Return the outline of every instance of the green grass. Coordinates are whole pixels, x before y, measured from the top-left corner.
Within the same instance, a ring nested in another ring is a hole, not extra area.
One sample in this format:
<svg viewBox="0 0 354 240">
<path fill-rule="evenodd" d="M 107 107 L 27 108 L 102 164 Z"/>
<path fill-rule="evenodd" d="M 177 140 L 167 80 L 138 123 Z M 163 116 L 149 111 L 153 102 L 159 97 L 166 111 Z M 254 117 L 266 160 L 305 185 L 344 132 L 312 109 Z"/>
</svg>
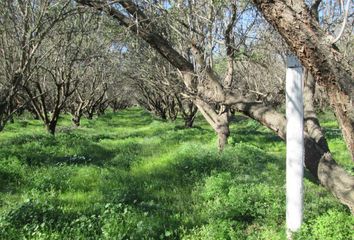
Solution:
<svg viewBox="0 0 354 240">
<path fill-rule="evenodd" d="M 204 120 L 199 116 L 193 129 L 183 129 L 181 119 L 173 123 L 160 121 L 141 109 L 133 108 L 115 114 L 110 113 L 91 121 L 83 119 L 81 128 L 72 128 L 69 115 L 60 120 L 56 137 L 49 136 L 39 121 L 22 118 L 9 125 L 0 135 L 0 239 L 281 239 L 285 239 L 285 145 L 281 140 L 256 122 L 237 116 L 231 127 L 232 131 L 229 145 L 222 154 L 216 150 L 216 136 Z M 323 189 L 305 178 L 305 224 L 296 239 L 353 239 L 351 232 L 354 221 L 348 210 Z M 335 159 L 348 170 L 352 171 L 353 166 L 335 121 L 330 114 L 323 116 L 323 124 Z"/>
</svg>

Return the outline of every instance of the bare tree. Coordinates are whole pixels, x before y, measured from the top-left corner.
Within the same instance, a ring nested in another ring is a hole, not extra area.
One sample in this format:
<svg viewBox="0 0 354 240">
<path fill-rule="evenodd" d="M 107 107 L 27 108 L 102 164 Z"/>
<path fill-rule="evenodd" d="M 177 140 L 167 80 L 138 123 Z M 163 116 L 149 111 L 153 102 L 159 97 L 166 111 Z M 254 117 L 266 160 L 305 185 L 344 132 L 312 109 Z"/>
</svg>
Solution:
<svg viewBox="0 0 354 240">
<path fill-rule="evenodd" d="M 177 115 L 181 115 L 185 122 L 185 127 L 192 127 L 197 112 L 197 108 L 189 98 L 181 94 L 184 92 L 184 86 L 180 80 L 180 76 L 174 67 L 168 62 L 166 60 L 159 57 L 154 50 L 145 45 L 141 42 L 137 41 L 139 45 L 139 49 L 131 49 L 124 60 L 124 74 L 131 80 L 135 93 L 135 98 L 140 105 L 160 118 L 165 120 L 168 119 L 173 121 L 177 119 Z M 139 70 L 138 72 L 134 66 L 138 63 L 139 65 Z M 136 43 L 130 44 L 135 45 Z"/>
<path fill-rule="evenodd" d="M 45 41 L 56 25 L 72 14 L 75 10 L 70 7 L 73 1 L 65 0 L 61 0 L 56 3 L 48 0 L 28 1 L 23 1 L 17 0 L 15 1 L 5 0 L 0 2 L 1 15 L 0 22 L 0 47 L 0 52 L 1 56 L 0 65 L 1 70 L 0 79 L 0 131 L 5 124 L 17 110 L 20 105 L 14 103 L 17 94 L 21 87 L 34 77 L 34 69 L 39 66 L 50 53 L 50 48 L 43 50 L 42 46 Z"/>
<path fill-rule="evenodd" d="M 169 120 L 174 120 L 177 118 L 178 110 L 178 106 L 175 98 L 175 94 L 180 94 L 178 87 L 170 83 L 177 80 L 173 79 L 176 78 L 176 73 L 171 71 L 171 66 L 165 61 L 162 62 L 155 57 L 149 59 L 149 64 L 141 65 L 139 73 L 135 73 L 130 77 L 133 82 L 136 92 L 135 96 L 138 103 L 146 109 L 151 112 L 155 115 L 164 120 L 171 119 Z M 147 55 L 149 55 L 149 50 L 148 53 L 144 54 L 148 59 Z"/>
<path fill-rule="evenodd" d="M 198 109 L 196 105 L 190 100 L 189 99 L 185 99 L 179 95 L 177 95 L 175 96 L 179 107 L 179 110 L 180 114 L 184 121 L 184 126 L 185 128 L 189 128 L 193 127 L 193 125 Z"/>
<path fill-rule="evenodd" d="M 57 29 L 56 33 L 51 34 L 43 45 L 42 51 L 46 51 L 48 48 L 52 50 L 43 63 L 37 65 L 33 72 L 33 77 L 23 84 L 23 88 L 30 100 L 33 108 L 46 127 L 49 133 L 54 134 L 60 114 L 63 110 L 69 98 L 75 91 L 79 83 L 81 73 L 78 69 L 85 71 L 85 65 L 91 58 L 90 52 L 85 52 L 83 46 L 83 42 L 88 40 L 88 34 L 94 30 L 90 28 L 94 21 L 91 14 L 78 14 L 61 22 Z M 41 97 L 34 98 L 37 94 Z"/>
</svg>

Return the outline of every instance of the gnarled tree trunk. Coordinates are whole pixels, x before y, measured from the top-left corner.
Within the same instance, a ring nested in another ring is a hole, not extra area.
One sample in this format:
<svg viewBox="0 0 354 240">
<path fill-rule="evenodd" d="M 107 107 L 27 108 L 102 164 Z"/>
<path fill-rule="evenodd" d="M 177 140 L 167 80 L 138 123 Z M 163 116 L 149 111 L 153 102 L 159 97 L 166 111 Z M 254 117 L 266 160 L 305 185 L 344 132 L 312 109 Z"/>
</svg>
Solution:
<svg viewBox="0 0 354 240">
<path fill-rule="evenodd" d="M 333 37 L 327 34 L 320 26 L 316 18 L 306 5 L 304 1 L 276 0 L 252 0 L 269 23 L 273 25 L 283 37 L 289 46 L 301 61 L 303 66 L 307 68 L 314 77 L 317 83 L 325 87 L 329 94 L 330 101 L 342 130 L 343 135 L 354 162 L 354 86 L 353 69 L 343 57 L 334 44 L 332 44 Z"/>
<path fill-rule="evenodd" d="M 187 128 L 192 128 L 193 127 L 194 119 L 195 118 L 184 118 L 184 127 Z"/>
<path fill-rule="evenodd" d="M 223 108 L 219 110 L 218 114 L 213 107 L 209 104 L 202 100 L 198 98 L 194 100 L 194 103 L 207 121 L 211 126 L 217 134 L 218 138 L 218 147 L 219 151 L 223 151 L 223 150 L 228 142 L 228 138 L 230 134 L 229 125 L 230 121 L 229 114 L 229 109 L 227 108 L 221 107 Z"/>
<path fill-rule="evenodd" d="M 56 130 L 57 121 L 50 121 L 50 122 L 46 124 L 46 128 L 49 134 L 50 133 L 52 135 L 54 135 Z"/>
<path fill-rule="evenodd" d="M 76 115 L 72 117 L 72 121 L 75 126 L 79 127 L 80 125 L 81 115 L 79 116 L 80 115 Z"/>
</svg>

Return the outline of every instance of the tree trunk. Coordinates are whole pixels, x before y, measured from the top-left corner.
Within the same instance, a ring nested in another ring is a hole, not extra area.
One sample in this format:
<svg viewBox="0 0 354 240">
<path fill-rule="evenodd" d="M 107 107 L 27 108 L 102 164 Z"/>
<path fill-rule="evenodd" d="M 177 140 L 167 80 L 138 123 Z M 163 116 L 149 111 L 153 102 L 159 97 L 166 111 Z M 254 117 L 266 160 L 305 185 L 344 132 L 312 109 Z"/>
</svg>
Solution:
<svg viewBox="0 0 354 240">
<path fill-rule="evenodd" d="M 99 108 L 97 112 L 98 116 L 101 116 L 105 114 L 105 109 L 101 108 Z"/>
<path fill-rule="evenodd" d="M 74 115 L 72 119 L 73 124 L 78 127 L 80 126 L 80 124 L 81 116 Z"/>
<path fill-rule="evenodd" d="M 33 111 L 32 114 L 33 114 L 33 118 L 36 120 L 40 120 L 40 118 L 39 114 L 35 111 Z"/>
<path fill-rule="evenodd" d="M 267 21 L 273 25 L 283 37 L 293 51 L 301 61 L 303 66 L 309 70 L 316 80 L 318 84 L 324 86 L 328 91 L 330 100 L 338 121 L 341 126 L 344 138 L 354 161 L 354 104 L 354 81 L 352 68 L 336 47 L 332 42 L 333 37 L 327 34 L 320 26 L 315 16 L 313 16 L 304 1 L 262 0 L 252 0 L 263 14 Z"/>
<path fill-rule="evenodd" d="M 87 119 L 92 120 L 93 118 L 93 112 L 88 112 L 87 115 Z"/>
<path fill-rule="evenodd" d="M 340 201 L 348 206 L 354 214 L 354 177 L 345 172 L 345 170 L 338 166 L 331 156 L 328 144 L 323 133 L 318 119 L 316 115 L 313 102 L 315 93 L 315 82 L 311 74 L 306 69 L 305 73 L 304 96 L 304 117 L 306 130 L 313 141 L 307 141 L 305 146 L 306 146 L 305 164 L 311 173 L 317 172 L 317 176 L 322 185 L 326 186 Z"/>
<path fill-rule="evenodd" d="M 217 121 L 216 130 L 218 137 L 218 147 L 219 151 L 223 151 L 225 147 L 228 143 L 228 138 L 230 134 L 229 125 L 229 113 L 226 109 L 225 113 L 219 114 Z"/>
<path fill-rule="evenodd" d="M 185 128 L 192 128 L 198 109 L 194 104 L 192 101 L 188 100 L 184 101 L 180 98 L 179 94 L 176 94 L 175 97 L 178 105 L 179 111 L 183 119 L 185 124 L 184 125 Z"/>
<path fill-rule="evenodd" d="M 327 141 L 323 133 L 318 119 L 316 113 L 314 105 L 315 94 L 316 84 L 313 77 L 309 71 L 305 69 L 304 80 L 304 114 L 305 130 L 320 147 L 326 152 L 330 152 Z"/>
<path fill-rule="evenodd" d="M 217 134 L 218 138 L 218 147 L 219 151 L 223 151 L 224 148 L 228 142 L 228 138 L 230 134 L 229 125 L 230 120 L 229 115 L 229 108 L 228 108 L 224 106 L 223 105 L 219 111 L 219 115 L 212 106 L 206 102 L 200 99 L 196 99 L 195 98 L 194 103 L 207 121 L 211 126 Z"/>
<path fill-rule="evenodd" d="M 157 113 L 157 114 L 162 120 L 166 121 L 167 120 L 167 116 L 165 112 L 162 110 Z"/>
<path fill-rule="evenodd" d="M 337 119 L 342 132 L 343 137 L 345 141 L 351 157 L 354 162 L 354 130 L 353 132 L 354 126 L 354 110 L 350 103 L 349 102 L 348 97 L 346 96 L 341 92 L 336 89 L 332 88 L 328 89 L 329 100 L 331 105 L 334 110 Z"/>
<path fill-rule="evenodd" d="M 55 135 L 56 128 L 57 122 L 55 121 L 50 121 L 47 125 L 46 123 L 46 128 L 49 134 L 50 133 L 51 135 Z"/>
<path fill-rule="evenodd" d="M 319 161 L 318 168 L 318 177 L 322 185 L 326 184 L 325 185 L 329 191 L 336 196 L 341 202 L 347 205 L 354 215 L 354 204 L 353 206 L 354 198 L 354 177 L 350 175 L 342 168 L 336 164 L 330 153 L 324 153 Z"/>
<path fill-rule="evenodd" d="M 222 127 L 224 128 L 217 133 L 218 135 L 218 148 L 220 152 L 222 152 L 227 144 L 228 144 L 228 140 L 229 134 L 228 127 Z"/>
<path fill-rule="evenodd" d="M 7 115 L 8 104 L 6 98 L 3 97 L 7 96 L 7 94 L 6 92 L 0 92 L 0 133 L 3 130 L 6 124 L 8 116 Z"/>
<path fill-rule="evenodd" d="M 187 128 L 192 128 L 193 126 L 194 121 L 194 117 L 187 117 L 189 118 L 184 118 L 184 127 Z"/>
</svg>

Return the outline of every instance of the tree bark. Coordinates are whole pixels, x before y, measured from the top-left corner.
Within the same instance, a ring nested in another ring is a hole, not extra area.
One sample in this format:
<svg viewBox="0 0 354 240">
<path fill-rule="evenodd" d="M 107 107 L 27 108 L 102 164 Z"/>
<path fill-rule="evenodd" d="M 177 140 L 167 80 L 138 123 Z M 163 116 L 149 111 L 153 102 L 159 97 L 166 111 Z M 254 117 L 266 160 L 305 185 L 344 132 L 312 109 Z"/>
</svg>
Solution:
<svg viewBox="0 0 354 240">
<path fill-rule="evenodd" d="M 193 126 L 194 121 L 194 117 L 190 118 L 184 118 L 184 127 L 187 128 L 192 128 Z"/>
<path fill-rule="evenodd" d="M 218 138 L 218 147 L 219 151 L 223 151 L 228 142 L 228 138 L 230 134 L 229 125 L 230 120 L 229 115 L 229 109 L 224 107 L 223 108 L 219 110 L 219 114 L 217 113 L 213 107 L 209 104 L 202 100 L 198 98 L 194 100 L 194 103 L 207 121 L 209 123 L 216 133 Z"/>
<path fill-rule="evenodd" d="M 222 126 L 217 133 L 218 135 L 218 148 L 220 152 L 222 152 L 227 144 L 228 144 L 228 138 L 230 134 L 228 126 Z"/>
<path fill-rule="evenodd" d="M 219 151 L 223 151 L 225 147 L 228 143 L 228 138 L 230 135 L 229 122 L 230 124 L 229 118 L 229 114 L 227 110 L 226 111 L 220 114 L 219 115 L 217 120 L 216 131 L 218 135 L 218 147 Z"/>
<path fill-rule="evenodd" d="M 289 46 L 301 61 L 303 66 L 309 70 L 317 82 L 328 90 L 330 100 L 338 121 L 341 126 L 342 132 L 353 160 L 354 160 L 354 87 L 353 69 L 344 58 L 336 46 L 332 43 L 333 37 L 327 34 L 320 26 L 316 18 L 307 7 L 304 1 L 276 0 L 252 0 L 269 23 L 273 25 L 283 37 Z"/>
<path fill-rule="evenodd" d="M 354 200 L 354 178 L 337 165 L 331 156 L 327 141 L 326 140 L 315 112 L 314 104 L 313 103 L 315 91 L 315 82 L 311 74 L 306 69 L 304 77 L 305 79 L 304 90 L 304 115 L 306 130 L 313 141 L 307 141 L 306 146 L 307 146 L 306 151 L 308 153 L 305 157 L 305 163 L 311 172 L 317 172 L 319 181 L 324 185 L 339 199 L 348 206 L 354 214 L 353 202 Z M 339 185 L 338 180 L 343 183 Z"/>
<path fill-rule="evenodd" d="M 165 111 L 161 109 L 161 110 L 156 113 L 156 114 L 161 120 L 166 121 L 167 120 L 167 116 Z"/>
<path fill-rule="evenodd" d="M 56 127 L 57 123 L 56 121 L 53 121 L 49 122 L 47 125 L 46 123 L 46 128 L 49 134 L 50 133 L 51 135 L 55 135 Z"/>
<path fill-rule="evenodd" d="M 72 121 L 75 126 L 79 127 L 80 125 L 81 116 L 73 116 Z"/>
<path fill-rule="evenodd" d="M 93 118 L 93 112 L 89 111 L 87 113 L 87 119 L 92 120 Z"/>
<path fill-rule="evenodd" d="M 329 96 L 329 100 L 331 105 L 334 110 L 337 120 L 341 129 L 342 134 L 345 141 L 351 157 L 354 162 L 354 110 L 352 106 L 350 106 L 350 101 L 346 95 L 334 88 L 330 87 L 327 91 Z"/>
<path fill-rule="evenodd" d="M 326 152 L 330 152 L 327 141 L 323 133 L 321 128 L 320 123 L 317 117 L 314 105 L 315 94 L 316 84 L 313 77 L 309 71 L 305 69 L 304 80 L 304 112 L 305 130 L 320 147 Z"/>
</svg>

